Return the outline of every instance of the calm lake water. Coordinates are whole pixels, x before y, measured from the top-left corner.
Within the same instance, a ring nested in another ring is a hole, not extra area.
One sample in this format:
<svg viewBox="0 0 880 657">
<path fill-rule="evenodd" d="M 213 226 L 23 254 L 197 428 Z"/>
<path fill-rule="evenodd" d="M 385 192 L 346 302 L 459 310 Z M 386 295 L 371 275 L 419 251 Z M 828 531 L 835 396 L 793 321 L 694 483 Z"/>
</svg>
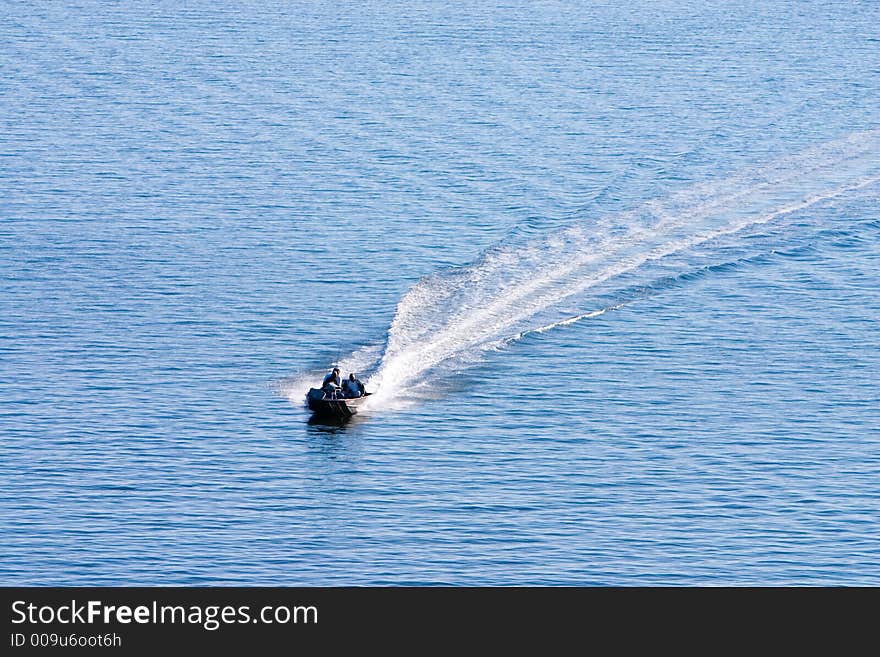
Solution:
<svg viewBox="0 0 880 657">
<path fill-rule="evenodd" d="M 873 2 L 567 2 L 107 3 L 87 2 L 4 3 L 0 50 L 0 583 L 8 585 L 681 584 L 880 584 L 880 4 Z M 359 373 L 376 395 L 362 414 L 343 427 L 309 423 L 302 396 L 334 361 Z"/>
</svg>

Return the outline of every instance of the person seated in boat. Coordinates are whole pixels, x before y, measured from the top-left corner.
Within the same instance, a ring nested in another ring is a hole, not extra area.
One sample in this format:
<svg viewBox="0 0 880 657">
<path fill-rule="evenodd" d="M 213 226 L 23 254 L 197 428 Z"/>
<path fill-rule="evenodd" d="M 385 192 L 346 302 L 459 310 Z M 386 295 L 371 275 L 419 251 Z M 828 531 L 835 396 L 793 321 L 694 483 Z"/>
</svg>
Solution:
<svg viewBox="0 0 880 657">
<path fill-rule="evenodd" d="M 363 396 L 365 393 L 365 388 L 361 381 L 356 377 L 355 373 L 350 373 L 349 377 L 342 383 L 342 389 L 346 398 L 357 398 Z"/>
<path fill-rule="evenodd" d="M 339 368 L 333 368 L 333 370 L 324 377 L 321 388 L 325 395 L 335 398 L 341 386 L 340 376 L 340 372 Z"/>
</svg>

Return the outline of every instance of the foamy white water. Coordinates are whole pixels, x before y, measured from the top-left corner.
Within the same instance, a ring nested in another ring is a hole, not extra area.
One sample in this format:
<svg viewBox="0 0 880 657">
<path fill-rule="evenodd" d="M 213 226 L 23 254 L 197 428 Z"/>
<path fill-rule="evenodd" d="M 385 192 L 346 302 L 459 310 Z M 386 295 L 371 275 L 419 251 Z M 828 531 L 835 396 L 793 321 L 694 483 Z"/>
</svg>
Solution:
<svg viewBox="0 0 880 657">
<path fill-rule="evenodd" d="M 631 212 L 616 216 L 582 220 L 519 244 L 504 243 L 490 250 L 474 263 L 435 274 L 417 283 L 400 301 L 378 369 L 367 385 L 376 392 L 370 406 L 376 407 L 395 397 L 417 393 L 419 380 L 429 372 L 433 377 L 453 373 L 478 361 L 482 353 L 532 331 L 539 331 L 600 315 L 605 309 L 591 310 L 544 324 L 529 323 L 598 285 L 644 265 L 736 233 L 750 226 L 764 224 L 876 183 L 880 180 L 880 131 L 864 131 L 778 159 L 721 180 L 704 182 L 664 199 L 656 199 Z"/>
</svg>

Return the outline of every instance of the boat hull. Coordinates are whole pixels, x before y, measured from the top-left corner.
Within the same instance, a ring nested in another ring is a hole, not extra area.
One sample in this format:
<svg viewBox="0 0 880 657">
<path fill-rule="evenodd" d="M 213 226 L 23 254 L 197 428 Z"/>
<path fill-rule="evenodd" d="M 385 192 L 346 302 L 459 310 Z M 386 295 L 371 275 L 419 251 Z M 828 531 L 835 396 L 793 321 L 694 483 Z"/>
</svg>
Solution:
<svg viewBox="0 0 880 657">
<path fill-rule="evenodd" d="M 370 393 L 358 398 L 339 398 L 335 399 L 327 398 L 321 390 L 312 388 L 306 396 L 308 407 L 316 414 L 324 417 L 341 418 L 348 418 L 357 413 L 359 407 L 366 399 Z"/>
</svg>

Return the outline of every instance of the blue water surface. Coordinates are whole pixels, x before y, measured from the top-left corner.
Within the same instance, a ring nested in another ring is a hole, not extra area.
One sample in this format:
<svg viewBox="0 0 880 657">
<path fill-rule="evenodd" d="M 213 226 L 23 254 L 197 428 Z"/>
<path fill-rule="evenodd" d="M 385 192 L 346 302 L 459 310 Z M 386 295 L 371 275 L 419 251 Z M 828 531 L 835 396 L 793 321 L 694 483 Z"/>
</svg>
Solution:
<svg viewBox="0 0 880 657">
<path fill-rule="evenodd" d="M 188 2 L 114 3 L 84 1 L 4 3 L 0 35 L 0 583 L 7 585 L 556 585 L 880 584 L 880 3 L 789 0 L 678 2 Z M 333 361 L 359 371 L 377 393 L 373 406 L 343 427 L 310 422 L 301 395 Z"/>
</svg>

